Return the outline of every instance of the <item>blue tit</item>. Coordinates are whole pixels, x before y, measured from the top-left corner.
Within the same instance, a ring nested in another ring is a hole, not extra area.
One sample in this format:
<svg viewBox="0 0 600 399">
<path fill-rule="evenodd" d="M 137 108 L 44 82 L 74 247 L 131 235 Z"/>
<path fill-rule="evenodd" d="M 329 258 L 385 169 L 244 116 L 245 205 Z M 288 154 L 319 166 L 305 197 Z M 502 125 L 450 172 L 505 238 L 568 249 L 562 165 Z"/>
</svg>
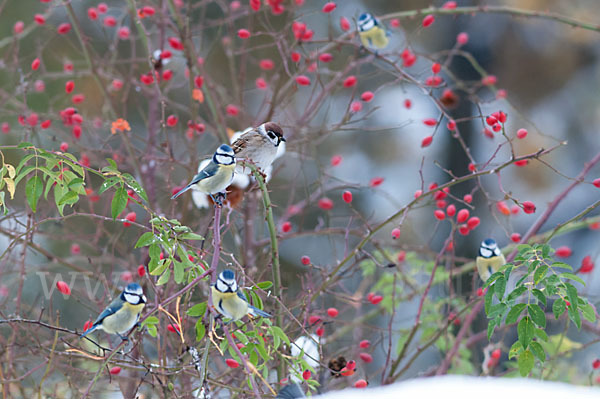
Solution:
<svg viewBox="0 0 600 399">
<path fill-rule="evenodd" d="M 110 334 L 116 334 L 125 339 L 122 334 L 126 333 L 137 324 L 140 315 L 146 303 L 146 298 L 140 285 L 136 283 L 129 283 L 121 294 L 110 303 L 98 317 L 91 328 L 81 335 L 81 339 L 97 329 L 101 329 Z"/>
<path fill-rule="evenodd" d="M 217 311 L 225 317 L 234 320 L 239 320 L 247 314 L 257 317 L 259 316 L 267 318 L 271 318 L 271 315 L 249 304 L 246 299 L 244 294 L 239 290 L 235 279 L 235 275 L 232 270 L 226 269 L 220 273 L 216 282 L 212 287 L 212 301 Z"/>
<path fill-rule="evenodd" d="M 205 194 L 210 195 L 214 202 L 220 204 L 220 201 L 215 200 L 212 194 L 223 193 L 233 179 L 236 162 L 233 149 L 228 145 L 222 144 L 215 152 L 210 163 L 201 170 L 197 174 L 188 185 L 171 197 L 171 199 L 175 199 L 191 188 L 193 188 Z"/>
<path fill-rule="evenodd" d="M 507 263 L 504 256 L 499 249 L 495 240 L 491 238 L 487 238 L 480 244 L 479 253 L 476 259 L 476 264 L 480 278 L 485 283 L 491 275 L 499 270 L 503 266 Z"/>
<path fill-rule="evenodd" d="M 278 399 L 291 399 L 304 398 L 306 397 L 304 393 L 298 384 L 294 382 L 292 382 L 281 389 L 278 393 L 276 397 Z"/>
<path fill-rule="evenodd" d="M 364 13 L 359 16 L 358 23 L 359 36 L 364 47 L 373 47 L 377 49 L 383 49 L 389 44 L 388 33 L 383 25 L 370 13 Z"/>
</svg>

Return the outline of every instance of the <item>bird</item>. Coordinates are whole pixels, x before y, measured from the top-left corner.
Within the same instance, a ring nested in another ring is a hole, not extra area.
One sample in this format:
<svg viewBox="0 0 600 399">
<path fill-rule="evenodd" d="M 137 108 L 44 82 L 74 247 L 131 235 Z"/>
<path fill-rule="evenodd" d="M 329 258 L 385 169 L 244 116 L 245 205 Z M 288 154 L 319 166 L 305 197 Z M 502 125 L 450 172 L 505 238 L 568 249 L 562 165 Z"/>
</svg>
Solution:
<svg viewBox="0 0 600 399">
<path fill-rule="evenodd" d="M 476 264 L 480 278 L 484 282 L 486 282 L 492 274 L 498 271 L 502 266 L 506 264 L 506 261 L 504 256 L 499 249 L 495 240 L 491 238 L 487 238 L 481 242 L 478 255 L 476 259 Z"/>
<path fill-rule="evenodd" d="M 140 315 L 146 303 L 146 297 L 143 293 L 142 287 L 136 283 L 129 283 L 117 298 L 110 303 L 97 318 L 90 329 L 83 333 L 80 338 L 84 337 L 97 329 L 101 329 L 110 334 L 116 334 L 124 340 L 128 339 L 121 334 L 126 333 L 137 324 Z"/>
<path fill-rule="evenodd" d="M 172 196 L 171 199 L 175 199 L 191 188 L 193 188 L 203 193 L 210 195 L 215 203 L 221 204 L 221 201 L 216 199 L 212 194 L 223 194 L 223 192 L 229 185 L 233 179 L 236 163 L 234 151 L 228 144 L 222 144 L 215 152 L 210 163 L 197 173 L 189 184 Z"/>
<path fill-rule="evenodd" d="M 371 14 L 367 12 L 360 15 L 358 21 L 359 36 L 364 47 L 373 47 L 377 49 L 384 49 L 389 43 L 388 35 L 389 35 L 384 26 Z"/>
<path fill-rule="evenodd" d="M 247 314 L 257 317 L 269 318 L 273 316 L 249 304 L 244 295 L 239 289 L 235 280 L 235 275 L 233 271 L 229 269 L 224 269 L 219 275 L 216 281 L 211 287 L 212 293 L 212 300 L 215 307 L 218 312 L 225 317 L 234 320 L 239 320 Z"/>
<path fill-rule="evenodd" d="M 237 173 L 247 174 L 250 172 L 249 168 L 245 168 L 246 161 L 252 162 L 257 167 L 264 172 L 268 169 L 276 158 L 279 146 L 283 142 L 287 142 L 283 135 L 283 130 L 276 122 L 266 122 L 255 128 L 247 128 L 240 137 L 232 143 L 233 150 L 238 161 L 242 161 L 237 164 L 236 169 Z"/>
</svg>

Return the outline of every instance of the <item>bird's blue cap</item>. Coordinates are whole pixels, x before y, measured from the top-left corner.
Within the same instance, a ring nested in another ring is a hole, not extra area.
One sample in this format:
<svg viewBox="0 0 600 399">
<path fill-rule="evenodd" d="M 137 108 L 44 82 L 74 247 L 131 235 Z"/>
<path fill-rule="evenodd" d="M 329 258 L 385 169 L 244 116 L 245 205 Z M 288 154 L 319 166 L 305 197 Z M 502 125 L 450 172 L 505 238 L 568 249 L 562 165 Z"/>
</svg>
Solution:
<svg viewBox="0 0 600 399">
<path fill-rule="evenodd" d="M 370 13 L 366 12 L 364 13 L 362 13 L 359 17 L 359 21 L 367 20 L 373 17 L 372 16 Z"/>
<path fill-rule="evenodd" d="M 142 292 L 142 287 L 137 283 L 131 283 L 127 285 L 125 289 L 126 292 L 135 293 Z"/>
<path fill-rule="evenodd" d="M 229 269 L 226 269 L 221 273 L 224 279 L 231 280 L 235 279 L 235 275 L 233 271 Z"/>
<path fill-rule="evenodd" d="M 491 238 L 488 238 L 483 241 L 483 243 L 487 246 L 491 246 L 496 245 L 496 241 L 495 240 Z"/>
<path fill-rule="evenodd" d="M 222 152 L 233 152 L 233 150 L 230 146 L 226 144 L 222 144 L 219 148 L 219 151 Z"/>
</svg>

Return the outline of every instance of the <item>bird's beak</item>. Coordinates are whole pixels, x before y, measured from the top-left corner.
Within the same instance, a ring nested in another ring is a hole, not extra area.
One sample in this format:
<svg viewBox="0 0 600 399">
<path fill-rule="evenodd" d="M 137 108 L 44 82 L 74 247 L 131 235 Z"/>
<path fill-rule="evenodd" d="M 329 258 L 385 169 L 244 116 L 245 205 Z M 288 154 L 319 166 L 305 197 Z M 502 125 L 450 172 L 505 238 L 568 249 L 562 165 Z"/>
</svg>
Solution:
<svg viewBox="0 0 600 399">
<path fill-rule="evenodd" d="M 287 141 L 283 136 L 282 138 L 281 136 L 280 141 L 286 142 Z"/>
</svg>

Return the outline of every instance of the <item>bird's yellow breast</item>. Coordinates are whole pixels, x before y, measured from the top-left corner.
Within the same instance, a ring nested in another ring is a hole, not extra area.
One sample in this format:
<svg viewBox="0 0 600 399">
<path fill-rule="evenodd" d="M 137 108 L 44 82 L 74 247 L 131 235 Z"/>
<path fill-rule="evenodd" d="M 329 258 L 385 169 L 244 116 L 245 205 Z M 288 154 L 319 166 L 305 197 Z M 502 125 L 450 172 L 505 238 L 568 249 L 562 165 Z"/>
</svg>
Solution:
<svg viewBox="0 0 600 399">
<path fill-rule="evenodd" d="M 233 320 L 238 320 L 244 317 L 248 312 L 248 303 L 237 296 L 237 293 L 223 293 L 212 287 L 212 294 L 213 304 L 217 309 L 224 316 Z"/>
<path fill-rule="evenodd" d="M 212 176 L 201 180 L 196 184 L 196 188 L 200 191 L 204 193 L 210 194 L 214 194 L 219 192 L 223 192 L 231 182 L 233 178 L 235 167 L 235 163 L 230 165 L 220 165 L 220 166 L 216 173 Z"/>
<path fill-rule="evenodd" d="M 378 49 L 385 48 L 388 44 L 389 40 L 387 36 L 386 31 L 382 28 L 378 26 L 374 26 L 374 27 L 368 30 L 369 31 L 359 32 L 359 36 L 364 47 L 374 47 Z"/>
<path fill-rule="evenodd" d="M 129 331 L 137 322 L 139 316 L 143 309 L 145 304 L 141 303 L 137 305 L 133 305 L 127 302 L 125 302 L 120 310 L 115 313 L 108 316 L 102 321 L 102 329 L 108 333 L 113 334 L 115 333 L 122 334 Z"/>
<path fill-rule="evenodd" d="M 501 256 L 495 256 L 488 258 L 486 258 L 479 256 L 476 259 L 476 264 L 480 278 L 485 282 L 491 275 L 499 270 L 506 262 L 504 256 L 500 255 Z"/>
</svg>

